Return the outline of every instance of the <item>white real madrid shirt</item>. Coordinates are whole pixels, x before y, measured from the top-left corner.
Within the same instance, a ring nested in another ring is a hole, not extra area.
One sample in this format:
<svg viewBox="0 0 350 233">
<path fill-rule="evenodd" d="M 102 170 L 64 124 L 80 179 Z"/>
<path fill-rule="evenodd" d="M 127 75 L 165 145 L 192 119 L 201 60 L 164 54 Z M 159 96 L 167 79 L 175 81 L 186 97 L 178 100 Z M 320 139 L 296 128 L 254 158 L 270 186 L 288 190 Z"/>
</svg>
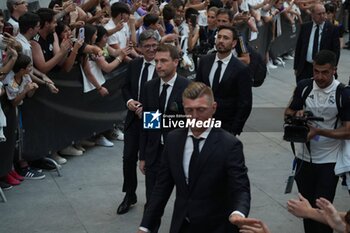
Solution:
<svg viewBox="0 0 350 233">
<path fill-rule="evenodd" d="M 306 106 L 304 111 L 311 111 L 315 117 L 323 117 L 325 121 L 316 121 L 311 123 L 318 128 L 330 129 L 334 129 L 336 123 L 338 111 L 336 104 L 336 89 L 340 82 L 334 79 L 331 85 L 325 88 L 319 88 L 315 82 L 313 82 L 313 88 L 309 94 L 305 101 Z M 341 145 L 341 140 L 331 138 L 317 135 L 310 141 L 311 159 L 305 144 L 297 143 L 297 157 L 303 160 L 318 164 L 329 163 L 336 163 L 337 154 L 340 153 Z"/>
</svg>

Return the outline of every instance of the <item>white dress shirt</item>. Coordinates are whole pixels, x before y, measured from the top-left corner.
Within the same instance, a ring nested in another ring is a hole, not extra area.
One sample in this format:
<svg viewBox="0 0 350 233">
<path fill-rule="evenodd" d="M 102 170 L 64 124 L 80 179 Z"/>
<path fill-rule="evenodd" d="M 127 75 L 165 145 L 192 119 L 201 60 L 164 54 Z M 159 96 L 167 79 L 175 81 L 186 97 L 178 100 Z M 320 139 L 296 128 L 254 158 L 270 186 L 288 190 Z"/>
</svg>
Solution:
<svg viewBox="0 0 350 233">
<path fill-rule="evenodd" d="M 215 59 L 209 75 L 209 80 L 211 88 L 212 86 L 214 77 L 216 70 L 218 66 L 218 61 L 220 60 L 216 54 L 216 58 Z M 232 54 L 231 52 L 230 55 L 223 59 L 221 59 L 222 63 L 221 68 L 221 72 L 219 82 L 220 83 L 224 73 L 230 60 L 231 60 Z"/>
<path fill-rule="evenodd" d="M 194 148 L 192 136 L 196 138 L 202 138 L 204 139 L 199 142 L 199 152 L 201 151 L 206 140 L 211 130 L 211 128 L 207 128 L 199 137 L 195 137 L 192 132 L 190 128 L 188 131 L 188 133 L 187 138 L 185 144 L 183 160 L 183 167 L 186 180 L 187 185 L 189 181 L 189 166 L 191 158 Z"/>
<path fill-rule="evenodd" d="M 313 48 L 315 33 L 317 26 L 317 24 L 313 22 L 313 24 L 309 39 L 308 49 L 307 54 L 306 60 L 311 63 L 313 63 L 312 52 L 313 52 Z M 318 52 L 320 48 L 321 37 L 324 26 L 324 21 L 323 23 L 319 25 L 319 35 L 318 40 L 319 38 L 318 45 Z"/>
<path fill-rule="evenodd" d="M 155 60 L 153 60 L 149 62 L 144 59 L 143 60 L 142 68 L 141 70 L 138 83 L 138 99 L 140 99 L 140 96 L 141 92 L 140 94 L 141 82 L 142 74 L 145 67 L 145 63 L 150 63 L 150 65 L 148 67 L 148 74 L 147 81 L 150 81 L 152 79 L 155 69 L 155 64 L 156 66 Z"/>
<path fill-rule="evenodd" d="M 152 78 L 155 70 L 155 66 L 156 64 L 154 60 L 153 60 L 149 62 L 144 59 L 143 58 L 143 62 L 139 77 L 138 84 L 138 96 L 137 100 L 140 100 L 140 95 L 141 95 L 140 91 L 141 85 L 141 78 L 145 65 L 146 62 L 150 64 L 148 68 L 148 74 L 147 81 L 150 81 Z M 129 102 L 135 100 L 131 98 L 126 102 L 126 106 L 128 106 Z"/>
</svg>

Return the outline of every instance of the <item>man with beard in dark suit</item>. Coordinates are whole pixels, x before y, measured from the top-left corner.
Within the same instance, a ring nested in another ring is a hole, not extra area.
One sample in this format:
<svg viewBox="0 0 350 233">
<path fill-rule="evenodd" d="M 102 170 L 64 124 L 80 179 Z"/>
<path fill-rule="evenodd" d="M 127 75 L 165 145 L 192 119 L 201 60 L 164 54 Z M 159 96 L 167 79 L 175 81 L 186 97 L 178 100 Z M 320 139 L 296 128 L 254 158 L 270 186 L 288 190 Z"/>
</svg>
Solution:
<svg viewBox="0 0 350 233">
<path fill-rule="evenodd" d="M 200 123 L 212 121 L 217 106 L 211 89 L 203 83 L 193 81 L 185 90 L 183 94 L 183 105 L 186 116 L 190 121 L 194 120 L 197 124 L 185 128 L 172 131 L 168 135 L 162 158 L 162 162 L 157 181 L 144 213 L 138 233 L 151 232 L 161 217 L 168 200 L 176 185 L 176 197 L 170 229 L 170 233 L 194 233 L 198 232 L 215 233 L 238 233 L 238 228 L 231 224 L 230 220 L 234 223 L 248 215 L 250 207 L 250 186 L 244 159 L 242 144 L 237 138 L 219 127 L 215 128 L 216 124 L 201 127 Z"/>
<path fill-rule="evenodd" d="M 191 81 L 176 74 L 179 58 L 177 48 L 171 45 L 160 45 L 157 49 L 155 57 L 156 65 L 156 70 L 158 77 L 146 83 L 143 91 L 141 95 L 142 108 L 139 108 L 135 111 L 141 116 L 141 111 L 148 112 L 152 112 L 156 114 L 169 115 L 184 115 L 182 104 L 182 93 Z M 168 132 L 174 128 L 162 128 L 158 130 L 152 130 L 144 129 L 141 131 L 140 154 L 139 158 L 140 160 L 139 166 L 142 173 L 145 174 L 146 188 L 146 208 L 157 178 L 162 157 L 161 155 L 166 141 Z M 156 233 L 160 224 L 160 221 L 152 229 L 152 233 Z"/>
<path fill-rule="evenodd" d="M 232 49 L 237 45 L 237 38 L 236 31 L 231 26 L 221 26 L 218 30 L 216 41 L 216 47 L 217 53 L 207 55 L 202 57 L 199 64 L 196 77 L 196 81 L 202 82 L 211 87 L 213 91 L 215 100 L 217 103 L 217 109 L 214 117 L 217 119 L 222 121 L 222 128 L 235 135 L 239 135 L 241 133 L 245 123 L 250 114 L 252 107 L 252 85 L 251 80 L 249 77 L 248 68 L 232 54 Z"/>
<path fill-rule="evenodd" d="M 124 177 L 123 190 L 126 194 L 123 201 L 119 206 L 117 210 L 117 214 L 123 214 L 129 211 L 130 206 L 137 202 L 136 190 L 137 186 L 137 166 L 140 139 L 141 121 L 135 112 L 139 108 L 142 106 L 140 99 L 140 94 L 146 82 L 158 76 L 155 71 L 155 59 L 156 50 L 158 45 L 157 36 L 153 30 L 146 30 L 140 34 L 139 41 L 140 49 L 144 57 L 135 59 L 129 63 L 126 75 L 126 82 L 122 90 L 125 101 L 128 108 L 127 118 L 126 116 L 124 131 L 125 130 L 123 161 L 123 173 Z"/>
</svg>

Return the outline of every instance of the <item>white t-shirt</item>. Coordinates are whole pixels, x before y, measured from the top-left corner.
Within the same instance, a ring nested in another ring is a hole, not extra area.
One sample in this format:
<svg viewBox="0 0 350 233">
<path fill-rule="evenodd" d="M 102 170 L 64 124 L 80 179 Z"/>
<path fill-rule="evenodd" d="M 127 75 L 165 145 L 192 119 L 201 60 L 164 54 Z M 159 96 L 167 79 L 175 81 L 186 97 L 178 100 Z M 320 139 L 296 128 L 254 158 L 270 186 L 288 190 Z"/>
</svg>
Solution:
<svg viewBox="0 0 350 233">
<path fill-rule="evenodd" d="M 248 3 L 246 0 L 243 0 L 239 7 L 242 11 L 247 12 L 249 12 L 249 8 Z"/>
<path fill-rule="evenodd" d="M 255 6 L 262 3 L 264 1 L 262 0 L 247 0 L 248 7 L 249 6 Z"/>
<path fill-rule="evenodd" d="M 298 13 L 300 16 L 301 12 L 298 6 L 294 4 L 293 3 L 291 10 Z M 286 8 L 290 7 L 290 4 L 288 2 L 284 2 L 283 4 L 284 8 Z M 289 16 L 291 16 L 295 21 L 297 18 L 297 16 L 293 14 L 289 13 L 288 12 Z"/>
<path fill-rule="evenodd" d="M 105 82 L 106 81 L 103 74 L 101 69 L 94 60 L 88 59 L 88 61 L 90 68 L 91 72 L 94 76 L 99 85 L 103 85 Z M 83 92 L 86 93 L 92 90 L 96 89 L 96 88 L 89 80 L 86 76 L 81 66 L 81 68 L 83 79 Z"/>
<path fill-rule="evenodd" d="M 27 38 L 20 33 L 16 36 L 16 40 L 22 45 L 22 52 L 23 54 L 29 56 L 33 61 L 32 56 L 32 50 L 30 42 L 27 39 Z"/>
<path fill-rule="evenodd" d="M 112 0 L 110 1 L 110 5 L 111 5 L 117 2 L 121 2 L 118 0 Z"/>
<path fill-rule="evenodd" d="M 8 23 L 10 23 L 13 27 L 13 35 L 16 36 L 19 32 L 19 25 L 18 21 L 14 19 L 11 17 L 10 17 L 8 21 Z"/>
<path fill-rule="evenodd" d="M 6 90 L 7 95 L 9 100 L 12 100 L 16 98 L 19 94 L 23 92 L 27 84 L 32 82 L 32 81 L 29 75 L 24 75 L 20 84 L 17 83 L 14 78 L 15 74 L 13 71 L 10 71 L 7 75 L 3 82 L 4 85 Z M 21 101 L 20 105 L 24 102 L 22 101 Z"/>
<path fill-rule="evenodd" d="M 198 25 L 201 26 L 205 26 L 209 25 L 207 23 L 207 11 L 205 10 L 199 10 L 201 11 L 197 11 L 199 12 L 198 21 Z"/>
<path fill-rule="evenodd" d="M 120 31 L 116 32 L 110 36 L 108 38 L 108 43 L 109 45 L 118 44 L 121 49 L 126 48 L 127 46 L 127 42 L 130 37 L 131 33 L 129 27 L 127 23 L 123 23 L 124 26 L 123 27 Z M 111 18 L 105 26 L 105 29 L 108 30 L 115 28 L 116 26 L 113 20 Z"/>
<path fill-rule="evenodd" d="M 323 89 L 319 88 L 315 82 L 313 84 L 313 89 L 309 94 L 305 101 L 306 105 L 305 111 L 310 111 L 317 117 L 323 117 L 324 121 L 313 122 L 313 125 L 318 128 L 330 129 L 334 129 L 335 124 L 337 119 L 338 110 L 336 104 L 336 89 L 340 82 L 334 79 L 332 83 L 329 87 Z M 341 153 L 341 146 L 342 140 L 325 137 L 317 135 L 315 138 L 310 141 L 310 146 L 312 162 L 317 164 L 330 163 L 335 163 L 337 159 L 338 153 Z M 309 153 L 305 145 L 306 144 L 297 143 L 297 157 L 306 161 L 311 161 Z"/>
</svg>

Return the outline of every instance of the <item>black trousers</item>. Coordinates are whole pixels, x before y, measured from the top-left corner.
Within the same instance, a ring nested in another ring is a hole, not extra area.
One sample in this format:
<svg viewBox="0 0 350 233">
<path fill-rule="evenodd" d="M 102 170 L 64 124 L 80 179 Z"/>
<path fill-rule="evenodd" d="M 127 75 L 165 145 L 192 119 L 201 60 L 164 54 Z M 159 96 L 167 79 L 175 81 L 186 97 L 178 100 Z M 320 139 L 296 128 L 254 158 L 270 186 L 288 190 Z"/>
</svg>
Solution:
<svg viewBox="0 0 350 233">
<path fill-rule="evenodd" d="M 135 120 L 129 127 L 125 132 L 124 136 L 124 140 L 123 163 L 123 174 L 124 178 L 123 185 L 123 192 L 126 192 L 127 195 L 134 194 L 136 193 L 137 183 L 137 165 L 139 149 L 140 139 L 140 120 Z"/>
<path fill-rule="evenodd" d="M 164 147 L 164 145 L 159 145 L 158 150 L 157 156 L 157 160 L 153 163 L 151 167 L 148 167 L 147 164 L 147 157 L 146 160 L 146 171 L 145 175 L 146 193 L 146 200 L 145 209 L 147 208 L 147 204 L 148 204 L 151 197 L 152 192 L 156 184 L 157 180 L 157 176 L 160 168 L 161 162 L 161 155 L 163 151 Z M 157 233 L 159 229 L 161 222 L 160 218 L 155 225 L 156 226 L 152 229 L 151 230 L 152 233 Z"/>
<path fill-rule="evenodd" d="M 295 178 L 298 188 L 299 192 L 308 200 L 313 207 L 316 207 L 315 203 L 316 199 L 321 197 L 325 198 L 331 202 L 333 202 L 335 194 L 338 181 L 338 177 L 334 173 L 334 169 L 335 163 L 331 163 L 319 164 L 311 163 L 297 159 L 297 165 Z M 329 226 L 309 219 L 304 219 L 304 227 L 305 233 L 331 233 L 334 231 Z"/>
<path fill-rule="evenodd" d="M 146 160 L 146 171 L 145 175 L 146 193 L 146 202 L 148 202 L 149 201 L 154 187 L 157 181 L 157 176 L 160 168 L 161 162 L 161 155 L 163 151 L 164 147 L 164 145 L 159 145 L 158 149 L 157 158 L 155 162 L 153 163 L 151 167 L 147 166 L 147 157 Z"/>
<path fill-rule="evenodd" d="M 5 95 L 1 97 L 0 96 L 1 106 L 6 117 L 7 126 L 2 130 L 4 130 L 4 134 L 7 140 L 5 142 L 1 142 L 0 145 L 0 177 L 6 175 L 11 171 L 14 159 L 15 152 L 16 138 L 16 133 L 17 122 L 16 113 L 16 109 L 9 100 L 8 100 L 6 95 Z"/>
<path fill-rule="evenodd" d="M 191 227 L 189 222 L 185 220 L 184 220 L 179 232 L 180 233 L 194 233 L 192 232 L 191 231 Z"/>
</svg>

